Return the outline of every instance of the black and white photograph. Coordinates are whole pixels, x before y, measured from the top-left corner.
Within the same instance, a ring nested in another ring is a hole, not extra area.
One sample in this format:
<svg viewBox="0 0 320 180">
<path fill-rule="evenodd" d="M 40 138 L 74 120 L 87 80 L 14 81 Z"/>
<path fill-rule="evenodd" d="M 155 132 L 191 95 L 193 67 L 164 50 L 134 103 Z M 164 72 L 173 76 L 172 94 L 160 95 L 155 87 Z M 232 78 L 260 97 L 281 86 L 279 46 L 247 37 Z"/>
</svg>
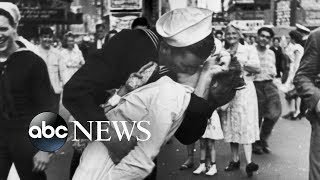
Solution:
<svg viewBox="0 0 320 180">
<path fill-rule="evenodd" d="M 320 180 L 320 0 L 0 0 L 0 180 L 251 180 Z"/>
</svg>

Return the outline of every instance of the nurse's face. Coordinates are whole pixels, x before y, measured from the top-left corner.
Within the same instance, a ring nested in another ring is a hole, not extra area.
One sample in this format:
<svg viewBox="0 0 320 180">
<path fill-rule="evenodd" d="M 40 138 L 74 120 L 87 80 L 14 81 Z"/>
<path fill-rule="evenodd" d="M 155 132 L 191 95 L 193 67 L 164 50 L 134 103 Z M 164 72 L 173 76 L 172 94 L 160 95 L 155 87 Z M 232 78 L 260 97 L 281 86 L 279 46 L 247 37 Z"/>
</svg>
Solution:
<svg viewBox="0 0 320 180">
<path fill-rule="evenodd" d="M 200 58 L 194 54 L 188 51 L 182 51 L 178 53 L 177 52 L 173 52 L 172 49 L 163 47 L 164 46 L 160 46 L 159 57 L 159 62 L 161 65 L 165 65 L 167 67 L 172 71 L 175 73 L 183 73 L 191 75 L 196 73 L 205 60 Z"/>
</svg>

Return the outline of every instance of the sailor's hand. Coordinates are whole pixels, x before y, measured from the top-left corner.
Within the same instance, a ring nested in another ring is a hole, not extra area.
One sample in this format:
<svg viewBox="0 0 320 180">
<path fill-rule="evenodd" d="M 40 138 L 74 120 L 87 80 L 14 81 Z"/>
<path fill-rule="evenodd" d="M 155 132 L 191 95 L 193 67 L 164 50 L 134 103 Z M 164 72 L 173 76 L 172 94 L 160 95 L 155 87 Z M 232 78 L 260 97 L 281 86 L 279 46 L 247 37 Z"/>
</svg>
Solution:
<svg viewBox="0 0 320 180">
<path fill-rule="evenodd" d="M 40 151 L 38 153 L 37 152 L 33 158 L 33 162 L 34 166 L 32 171 L 35 172 L 40 172 L 46 170 L 48 166 L 51 156 L 53 155 L 48 152 Z"/>
</svg>

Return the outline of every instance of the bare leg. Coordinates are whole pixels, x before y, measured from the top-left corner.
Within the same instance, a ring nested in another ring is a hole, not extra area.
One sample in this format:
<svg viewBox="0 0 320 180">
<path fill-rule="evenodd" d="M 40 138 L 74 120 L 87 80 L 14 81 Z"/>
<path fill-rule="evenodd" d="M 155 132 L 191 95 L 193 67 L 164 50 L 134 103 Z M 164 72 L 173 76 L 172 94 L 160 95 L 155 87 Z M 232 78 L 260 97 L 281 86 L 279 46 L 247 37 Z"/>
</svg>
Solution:
<svg viewBox="0 0 320 180">
<path fill-rule="evenodd" d="M 236 170 L 240 168 L 239 152 L 239 144 L 237 143 L 230 143 L 232 156 L 232 161 L 230 161 L 228 166 L 225 169 L 225 171 L 232 171 Z"/>
<path fill-rule="evenodd" d="M 252 144 L 243 144 L 245 155 L 247 163 L 248 164 L 250 164 L 252 161 Z"/>
<path fill-rule="evenodd" d="M 201 162 L 205 162 L 206 158 L 207 143 L 207 140 L 205 139 L 200 139 L 200 160 Z"/>
<path fill-rule="evenodd" d="M 257 171 L 259 168 L 259 166 L 253 162 L 252 161 L 252 144 L 243 144 L 245 154 L 247 163 L 246 168 L 246 172 L 248 177 L 249 177 L 253 176 L 253 172 Z"/>
<path fill-rule="evenodd" d="M 208 139 L 208 147 L 210 151 L 209 150 L 211 158 L 211 163 L 215 163 L 216 161 L 216 156 L 215 145 L 215 141 L 211 139 Z"/>
<path fill-rule="evenodd" d="M 187 144 L 187 149 L 188 157 L 186 161 L 181 165 L 180 170 L 188 169 L 189 168 L 193 167 L 194 163 L 194 153 L 195 143 L 192 144 L 188 145 Z"/>
</svg>

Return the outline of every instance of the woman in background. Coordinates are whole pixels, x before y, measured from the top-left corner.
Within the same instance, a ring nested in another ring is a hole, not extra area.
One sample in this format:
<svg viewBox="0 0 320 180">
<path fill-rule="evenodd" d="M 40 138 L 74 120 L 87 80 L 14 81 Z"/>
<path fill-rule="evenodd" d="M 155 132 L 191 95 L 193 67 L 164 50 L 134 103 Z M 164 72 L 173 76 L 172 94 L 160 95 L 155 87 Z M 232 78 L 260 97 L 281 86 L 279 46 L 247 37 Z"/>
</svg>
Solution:
<svg viewBox="0 0 320 180">
<path fill-rule="evenodd" d="M 240 44 L 241 32 L 235 25 L 228 25 L 226 29 L 226 49 L 231 55 L 235 56 L 242 66 L 242 72 L 246 84 L 245 88 L 238 91 L 233 99 L 220 113 L 220 117 L 222 121 L 225 141 L 231 144 L 232 160 L 225 169 L 225 171 L 232 171 L 240 168 L 239 148 L 239 144 L 243 145 L 247 163 L 246 170 L 248 177 L 252 176 L 254 171 L 258 170 L 259 166 L 252 161 L 252 143 L 259 139 L 259 126 L 258 107 L 256 91 L 253 82 L 253 77 L 254 73 L 258 73 L 260 70 L 260 66 L 258 53 L 254 46 Z"/>
<path fill-rule="evenodd" d="M 68 81 L 73 75 L 85 62 L 83 55 L 77 44 L 75 44 L 75 39 L 74 35 L 70 32 L 68 32 L 68 33 L 64 35 L 63 43 L 61 51 L 61 54 L 63 57 L 67 66 L 68 77 Z"/>
<path fill-rule="evenodd" d="M 294 120 L 299 118 L 300 116 L 300 111 L 301 99 L 298 97 L 293 84 L 293 79 L 297 70 L 299 67 L 301 59 L 304 53 L 304 48 L 300 45 L 302 41 L 302 35 L 296 30 L 294 30 L 289 32 L 290 40 L 290 44 L 286 50 L 286 54 L 289 56 L 290 60 L 290 67 L 289 74 L 287 80 L 284 84 L 283 90 L 286 94 L 286 97 L 289 109 L 289 113 L 283 116 L 283 118 L 290 119 Z"/>
</svg>

